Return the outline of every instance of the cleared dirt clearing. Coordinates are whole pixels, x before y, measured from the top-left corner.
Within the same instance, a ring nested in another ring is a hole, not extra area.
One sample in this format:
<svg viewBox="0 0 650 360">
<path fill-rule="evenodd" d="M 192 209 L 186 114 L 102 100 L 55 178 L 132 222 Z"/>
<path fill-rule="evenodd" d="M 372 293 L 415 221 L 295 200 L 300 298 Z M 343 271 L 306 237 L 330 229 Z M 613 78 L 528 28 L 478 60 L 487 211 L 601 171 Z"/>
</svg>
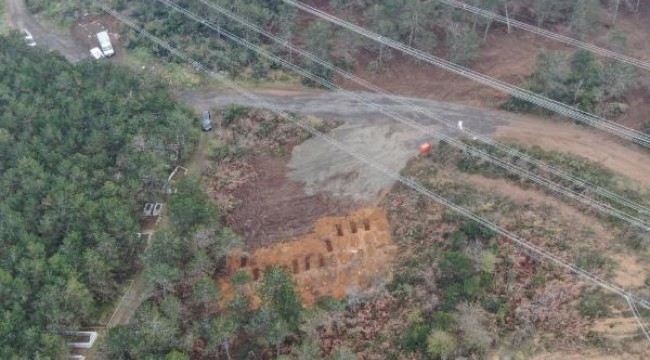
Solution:
<svg viewBox="0 0 650 360">
<path fill-rule="evenodd" d="M 630 143 L 625 143 L 604 133 L 578 125 L 573 125 L 558 121 L 544 120 L 528 116 L 519 116 L 516 121 L 510 121 L 507 125 L 498 127 L 494 137 L 499 140 L 513 141 L 530 146 L 539 146 L 547 150 L 552 150 L 574 154 L 600 164 L 615 172 L 631 179 L 647 188 L 650 184 L 650 152 Z"/>
<path fill-rule="evenodd" d="M 537 145 L 545 149 L 574 154 L 598 163 L 636 182 L 645 188 L 650 187 L 650 165 L 650 153 L 632 144 L 625 143 L 598 130 L 574 124 L 564 120 L 556 120 L 456 104 L 409 98 L 408 100 L 439 114 L 454 122 L 462 120 L 465 127 L 481 134 L 530 146 Z M 343 120 L 344 124 L 333 131 L 331 135 L 353 150 L 365 155 L 395 171 L 400 171 L 411 157 L 417 154 L 420 142 L 432 140 L 427 136 L 395 121 L 378 111 L 335 93 L 319 91 L 291 92 L 275 92 L 266 90 L 257 95 L 272 104 L 273 110 L 286 110 L 327 119 Z M 373 171 L 362 170 L 358 162 L 341 156 L 328 145 L 317 139 L 310 139 L 295 148 L 289 166 L 293 169 L 289 178 L 305 182 L 308 193 L 317 189 L 325 190 L 335 194 L 360 198 L 375 195 L 393 183 Z M 180 98 L 198 109 L 222 106 L 235 103 L 253 106 L 260 105 L 236 94 L 220 91 L 197 90 L 181 92 Z M 434 131 L 444 129 L 433 121 L 414 114 L 411 108 L 395 103 L 383 96 L 368 94 L 372 101 L 391 111 L 431 126 Z M 338 181 L 327 181 L 348 177 L 357 170 L 359 175 L 342 184 Z M 454 135 L 455 131 L 445 131 L 449 136 Z"/>
<path fill-rule="evenodd" d="M 278 240 L 288 240 L 308 232 L 312 229 L 314 222 L 321 217 L 346 214 L 351 206 L 350 202 L 330 198 L 321 192 L 306 195 L 303 184 L 287 178 L 287 172 L 286 159 L 265 155 L 255 156 L 251 163 L 254 172 L 251 179 L 231 193 L 240 201 L 238 205 L 233 212 L 226 216 L 228 224 L 239 234 L 244 237 L 246 244 L 250 248 L 256 248 L 260 246 L 266 246 Z"/>
</svg>

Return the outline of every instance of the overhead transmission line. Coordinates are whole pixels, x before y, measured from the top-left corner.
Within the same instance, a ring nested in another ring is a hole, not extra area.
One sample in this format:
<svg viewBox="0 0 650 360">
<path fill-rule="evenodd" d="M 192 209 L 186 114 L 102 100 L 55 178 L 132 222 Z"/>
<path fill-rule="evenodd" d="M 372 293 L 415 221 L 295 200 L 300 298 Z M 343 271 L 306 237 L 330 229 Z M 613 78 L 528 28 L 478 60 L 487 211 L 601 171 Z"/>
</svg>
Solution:
<svg viewBox="0 0 650 360">
<path fill-rule="evenodd" d="M 571 199 L 575 199 L 585 204 L 637 227 L 645 231 L 650 231 L 650 225 L 643 220 L 630 215 L 622 211 L 558 184 L 548 179 L 533 173 L 530 171 L 509 163 L 491 154 L 484 150 L 472 148 L 463 142 L 452 137 L 447 136 L 440 132 L 434 131 L 429 127 L 404 117 L 394 112 L 385 109 L 380 105 L 375 103 L 356 93 L 343 89 L 329 81 L 319 77 L 290 62 L 275 55 L 266 50 L 243 39 L 192 12 L 177 5 L 167 0 L 154 0 L 162 3 L 193 20 L 211 29 L 232 41 L 258 54 L 331 90 L 358 101 L 377 110 L 395 120 L 401 123 L 449 144 L 465 152 L 483 159 L 508 171 L 529 179 L 534 182 Z"/>
<path fill-rule="evenodd" d="M 645 147 L 650 147 L 650 136 L 639 131 L 632 129 L 565 104 L 548 98 L 525 89 L 514 86 L 502 81 L 477 72 L 411 47 L 358 26 L 310 6 L 293 0 L 282 0 L 286 3 L 327 21 L 335 24 L 389 47 L 441 68 L 498 90 L 508 93 L 517 98 L 521 99 L 588 125 L 598 128 L 609 133 L 634 142 Z"/>
<path fill-rule="evenodd" d="M 650 71 L 650 62 L 637 59 L 626 55 L 620 52 L 606 49 L 569 37 L 556 33 L 528 24 L 518 21 L 512 19 L 490 11 L 469 5 L 463 2 L 454 0 L 437 0 L 440 2 L 465 11 L 476 14 L 485 18 L 506 24 L 510 26 L 524 30 L 562 43 L 589 51 L 593 53 Z"/>
<path fill-rule="evenodd" d="M 395 102 L 412 108 L 419 114 L 424 115 L 450 128 L 461 131 L 473 138 L 498 149 L 509 155 L 522 160 L 554 175 L 586 189 L 619 204 L 627 207 L 643 215 L 650 215 L 650 209 L 622 196 L 600 187 L 586 180 L 561 170 L 514 149 L 464 127 L 459 129 L 454 122 L 444 118 L 429 110 L 402 98 L 330 63 L 305 50 L 295 47 L 287 40 L 279 37 L 263 29 L 257 25 L 208 0 L 197 0 L 217 11 L 228 18 L 270 39 L 280 46 L 287 48 L 290 52 L 295 53 L 336 73 L 372 91 L 386 96 Z"/>
<path fill-rule="evenodd" d="M 223 75 L 216 72 L 191 58 L 186 54 L 148 32 L 115 11 L 105 6 L 97 0 L 92 0 L 93 3 L 109 14 L 135 31 L 194 67 L 196 71 L 205 73 L 241 94 L 250 100 L 276 113 L 283 119 L 292 123 L 315 137 L 319 138 L 349 156 L 363 163 L 367 166 L 399 182 L 405 186 L 414 190 L 493 231 L 509 239 L 514 243 L 531 254 L 531 256 L 545 259 L 562 268 L 578 275 L 602 288 L 627 298 L 650 311 L 650 301 L 639 297 L 618 286 L 596 276 L 527 241 L 487 220 L 433 192 L 416 182 L 371 160 L 365 156 L 349 149 L 339 141 L 321 132 L 312 126 L 298 119 L 293 115 L 285 111 L 272 110 L 273 106 L 265 100 L 236 84 Z"/>
<path fill-rule="evenodd" d="M 650 330 L 645 323 L 637 308 L 635 303 L 628 298 L 625 298 L 628 303 L 629 306 L 631 311 L 643 333 L 650 342 Z"/>
</svg>

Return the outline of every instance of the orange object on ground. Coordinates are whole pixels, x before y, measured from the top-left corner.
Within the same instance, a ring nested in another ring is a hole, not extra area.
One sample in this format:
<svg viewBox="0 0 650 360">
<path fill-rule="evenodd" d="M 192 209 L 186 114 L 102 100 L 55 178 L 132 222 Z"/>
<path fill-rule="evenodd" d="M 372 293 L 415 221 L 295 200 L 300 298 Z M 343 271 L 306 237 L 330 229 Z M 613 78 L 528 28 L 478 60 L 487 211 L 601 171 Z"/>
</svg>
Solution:
<svg viewBox="0 0 650 360">
<path fill-rule="evenodd" d="M 431 148 L 430 144 L 428 143 L 423 143 L 420 147 L 420 152 L 424 154 L 429 152 Z"/>
</svg>

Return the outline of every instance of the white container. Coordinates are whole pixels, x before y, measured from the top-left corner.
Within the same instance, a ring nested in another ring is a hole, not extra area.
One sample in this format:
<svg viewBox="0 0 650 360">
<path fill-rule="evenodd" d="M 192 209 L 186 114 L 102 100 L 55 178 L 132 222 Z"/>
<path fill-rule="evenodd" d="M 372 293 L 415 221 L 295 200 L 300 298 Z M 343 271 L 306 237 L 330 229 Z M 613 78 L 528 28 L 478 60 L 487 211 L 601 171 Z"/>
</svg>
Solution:
<svg viewBox="0 0 650 360">
<path fill-rule="evenodd" d="M 97 47 L 94 48 L 90 50 L 91 55 L 94 59 L 98 60 L 104 57 L 104 55 L 102 51 Z"/>
</svg>

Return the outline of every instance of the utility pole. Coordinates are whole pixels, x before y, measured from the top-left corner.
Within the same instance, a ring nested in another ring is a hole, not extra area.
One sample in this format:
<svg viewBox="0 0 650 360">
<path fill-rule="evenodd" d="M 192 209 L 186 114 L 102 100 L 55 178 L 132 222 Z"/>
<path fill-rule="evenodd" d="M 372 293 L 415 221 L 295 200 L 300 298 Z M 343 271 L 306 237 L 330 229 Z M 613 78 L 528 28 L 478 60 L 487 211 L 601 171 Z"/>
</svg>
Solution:
<svg viewBox="0 0 650 360">
<path fill-rule="evenodd" d="M 511 31 L 511 30 L 509 18 L 508 13 L 507 4 L 508 3 L 504 4 L 505 12 L 507 23 L 507 29 L 508 35 Z"/>
<path fill-rule="evenodd" d="M 620 0 L 617 0 L 615 8 L 615 11 L 613 17 L 612 24 L 614 25 L 617 18 L 617 16 L 620 4 Z M 640 0 L 637 0 L 637 4 L 638 6 L 638 1 Z"/>
</svg>

